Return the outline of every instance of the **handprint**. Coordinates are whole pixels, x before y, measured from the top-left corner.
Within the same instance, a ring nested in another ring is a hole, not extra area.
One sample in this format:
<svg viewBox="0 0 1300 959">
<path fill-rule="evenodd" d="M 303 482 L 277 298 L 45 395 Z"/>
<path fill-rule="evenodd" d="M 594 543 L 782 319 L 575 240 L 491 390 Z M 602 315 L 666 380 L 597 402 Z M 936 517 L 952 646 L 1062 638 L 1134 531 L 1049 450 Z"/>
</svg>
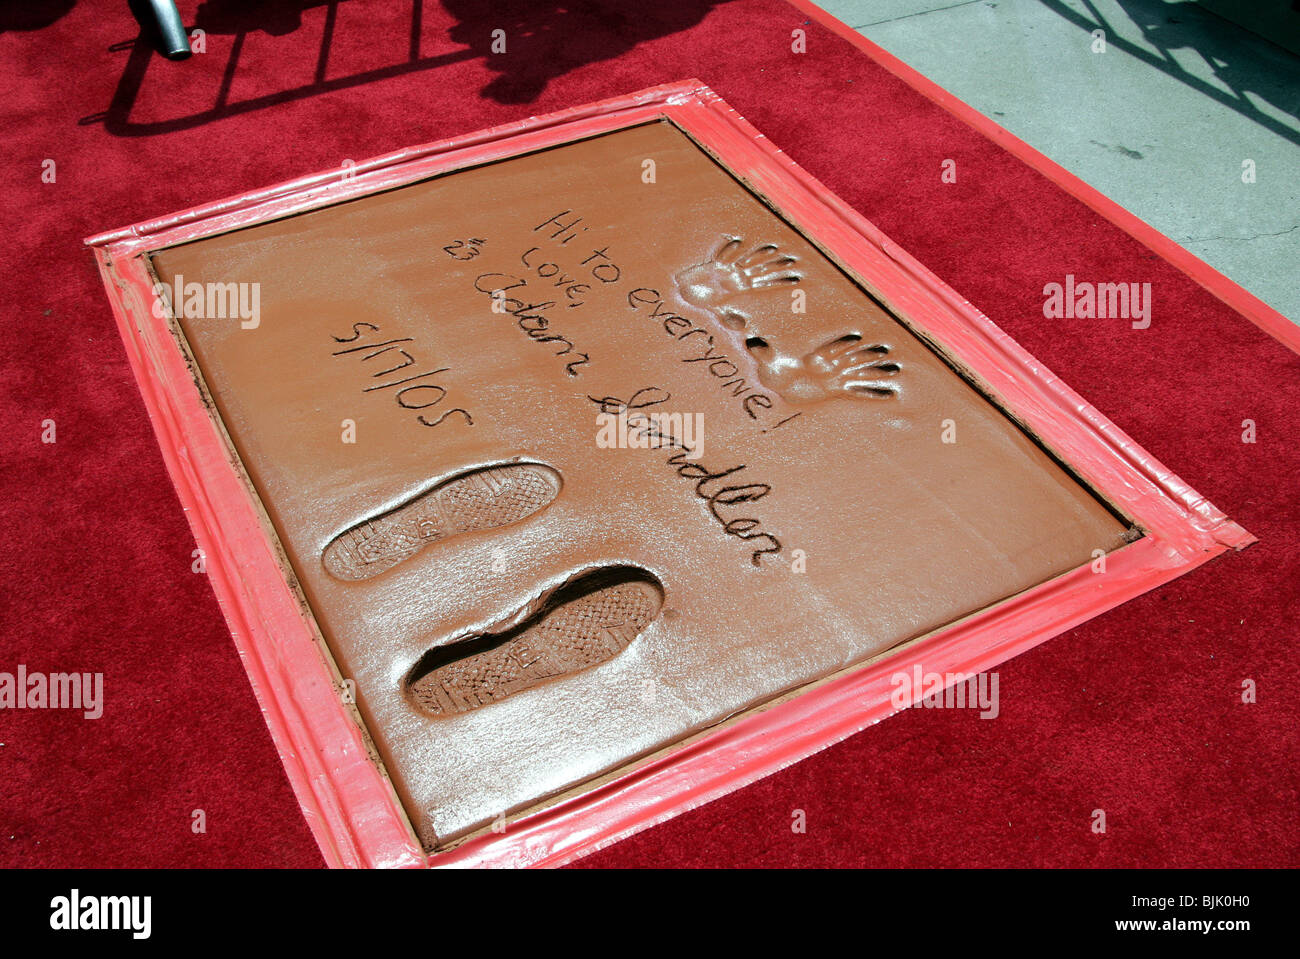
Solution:
<svg viewBox="0 0 1300 959">
<path fill-rule="evenodd" d="M 675 277 L 680 295 L 689 303 L 708 309 L 725 325 L 734 329 L 744 328 L 749 320 L 749 315 L 733 302 L 747 292 L 798 283 L 802 276 L 788 268 L 797 263 L 797 257 L 780 252 L 776 244 L 764 242 L 745 253 L 743 238 L 731 236 L 721 246 L 712 259 L 684 270 Z"/>
<path fill-rule="evenodd" d="M 763 338 L 752 336 L 746 342 L 747 348 L 758 361 L 758 377 L 763 384 L 791 402 L 809 402 L 841 395 L 872 399 L 896 398 L 901 389 L 896 379 L 902 367 L 891 355 L 891 347 L 881 344 L 861 345 L 862 336 L 852 332 L 829 341 L 800 358 L 777 353 Z"/>
</svg>

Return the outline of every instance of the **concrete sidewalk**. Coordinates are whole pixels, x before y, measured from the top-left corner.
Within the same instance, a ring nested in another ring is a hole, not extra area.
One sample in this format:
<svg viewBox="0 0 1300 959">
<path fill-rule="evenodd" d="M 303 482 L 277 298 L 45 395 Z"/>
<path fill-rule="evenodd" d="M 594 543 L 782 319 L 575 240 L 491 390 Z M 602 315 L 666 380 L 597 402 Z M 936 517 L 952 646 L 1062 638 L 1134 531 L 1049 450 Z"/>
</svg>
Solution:
<svg viewBox="0 0 1300 959">
<path fill-rule="evenodd" d="M 1300 58 L 1188 0 L 819 0 L 819 5 L 1125 207 L 1295 321 L 1300 324 Z"/>
</svg>

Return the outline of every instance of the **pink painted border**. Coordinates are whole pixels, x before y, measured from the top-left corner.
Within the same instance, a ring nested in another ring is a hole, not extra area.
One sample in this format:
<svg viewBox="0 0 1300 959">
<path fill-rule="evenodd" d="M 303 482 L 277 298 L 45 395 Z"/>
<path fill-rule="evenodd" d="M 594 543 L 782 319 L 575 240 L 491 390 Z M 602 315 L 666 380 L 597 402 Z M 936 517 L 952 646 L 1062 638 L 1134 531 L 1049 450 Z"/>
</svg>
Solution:
<svg viewBox="0 0 1300 959">
<path fill-rule="evenodd" d="M 920 664 L 926 672 L 977 673 L 1189 570 L 1228 549 L 1242 549 L 1254 539 L 1179 480 L 946 285 L 782 154 L 701 82 L 693 79 L 380 157 L 344 170 L 325 172 L 91 238 L 126 347 L 174 483 L 206 559 L 212 582 L 296 794 L 328 864 L 335 866 L 557 865 L 725 794 L 804 758 L 892 714 L 890 676 Z M 262 511 L 195 384 L 167 320 L 154 316 L 147 253 L 166 246 L 339 202 L 449 171 L 665 117 L 696 139 L 926 337 L 959 362 L 1049 447 L 1147 533 L 1142 539 L 1108 556 L 1106 574 L 1081 567 L 905 646 L 893 654 L 661 755 L 602 785 L 513 822 L 504 834 L 485 834 L 432 857 L 419 848 L 387 777 L 368 756 L 361 730 L 339 695 L 338 681 L 314 623 L 290 585 L 278 548 L 266 534 Z"/>
<path fill-rule="evenodd" d="M 1300 353 L 1300 326 L 1132 213 L 934 82 L 809 0 L 785 0 L 794 8 L 851 43 L 867 56 L 931 101 L 993 141 L 1186 274 L 1214 295 L 1293 351 Z"/>
</svg>

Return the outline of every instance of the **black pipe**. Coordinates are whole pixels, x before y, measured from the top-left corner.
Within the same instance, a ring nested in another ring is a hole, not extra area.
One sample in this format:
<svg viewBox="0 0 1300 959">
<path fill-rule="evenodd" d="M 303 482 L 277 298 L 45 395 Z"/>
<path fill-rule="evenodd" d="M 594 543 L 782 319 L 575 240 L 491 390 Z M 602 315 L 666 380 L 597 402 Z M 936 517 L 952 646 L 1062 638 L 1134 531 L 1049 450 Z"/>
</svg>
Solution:
<svg viewBox="0 0 1300 959">
<path fill-rule="evenodd" d="M 148 0 L 148 5 L 157 28 L 161 52 L 170 59 L 185 59 L 191 55 L 189 39 L 179 13 L 173 0 Z"/>
</svg>

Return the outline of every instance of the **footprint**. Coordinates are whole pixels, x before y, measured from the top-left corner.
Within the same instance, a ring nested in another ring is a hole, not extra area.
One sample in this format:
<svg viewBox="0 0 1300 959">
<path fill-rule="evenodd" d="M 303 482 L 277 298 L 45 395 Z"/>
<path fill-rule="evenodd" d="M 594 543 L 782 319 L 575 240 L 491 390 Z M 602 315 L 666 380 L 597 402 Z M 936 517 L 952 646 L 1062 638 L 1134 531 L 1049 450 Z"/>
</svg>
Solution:
<svg viewBox="0 0 1300 959">
<path fill-rule="evenodd" d="M 636 568 L 620 568 L 590 572 L 559 589 L 538 612 L 521 624 L 498 632 L 486 632 L 428 652 L 414 669 L 407 682 L 407 691 L 419 708 L 429 715 L 444 716 L 465 712 L 496 702 L 553 678 L 584 670 L 609 660 L 629 646 L 657 616 L 663 604 L 663 589 L 650 575 Z"/>
<path fill-rule="evenodd" d="M 466 472 L 453 476 L 395 510 L 347 530 L 328 544 L 322 557 L 324 567 L 333 577 L 350 582 L 374 577 L 413 556 L 432 543 L 466 532 L 492 529 L 515 523 L 545 508 L 558 494 L 562 483 L 557 471 L 537 464 L 509 464 Z"/>
<path fill-rule="evenodd" d="M 799 358 L 779 352 L 759 336 L 750 336 L 745 345 L 758 362 L 758 378 L 764 385 L 792 403 L 809 402 L 841 396 L 875 399 L 896 398 L 902 391 L 897 379 L 903 367 L 891 354 L 891 347 L 883 344 L 863 344 L 861 334 L 849 333 L 833 339 Z"/>
</svg>

